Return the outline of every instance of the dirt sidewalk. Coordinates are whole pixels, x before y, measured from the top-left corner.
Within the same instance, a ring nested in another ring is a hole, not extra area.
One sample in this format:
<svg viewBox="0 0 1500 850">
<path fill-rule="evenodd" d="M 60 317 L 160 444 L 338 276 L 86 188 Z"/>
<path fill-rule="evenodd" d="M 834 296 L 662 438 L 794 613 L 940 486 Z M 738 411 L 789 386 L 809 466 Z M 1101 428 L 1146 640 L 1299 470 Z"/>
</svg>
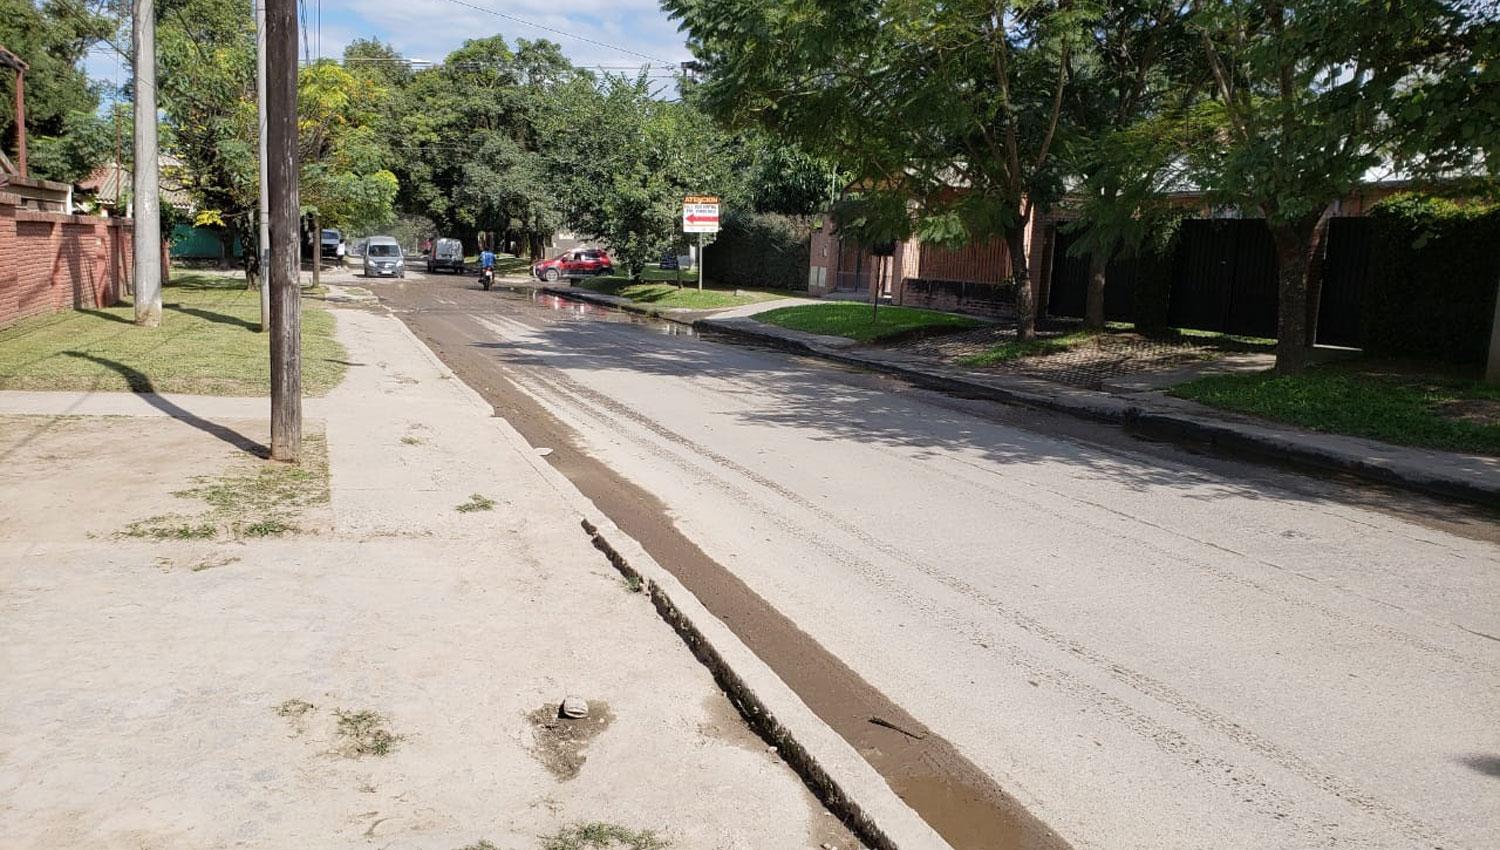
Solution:
<svg viewBox="0 0 1500 850">
<path fill-rule="evenodd" d="M 733 849 L 854 846 L 851 838 L 741 719 L 673 633 L 592 546 L 566 503 L 466 391 L 445 375 L 393 317 L 351 308 L 337 313 L 352 365 L 346 382 L 320 405 L 324 419 L 308 423 L 314 458 L 325 443 L 329 474 L 268 483 L 250 449 L 265 440 L 264 420 L 191 415 L 121 405 L 137 415 L 58 417 L 57 398 L 0 404 L 0 670 L 0 828 L 7 848 L 397 847 L 454 850 L 488 840 L 499 850 L 604 846 Z M 571 694 L 589 702 L 587 721 L 557 720 L 558 701 Z"/>
</svg>

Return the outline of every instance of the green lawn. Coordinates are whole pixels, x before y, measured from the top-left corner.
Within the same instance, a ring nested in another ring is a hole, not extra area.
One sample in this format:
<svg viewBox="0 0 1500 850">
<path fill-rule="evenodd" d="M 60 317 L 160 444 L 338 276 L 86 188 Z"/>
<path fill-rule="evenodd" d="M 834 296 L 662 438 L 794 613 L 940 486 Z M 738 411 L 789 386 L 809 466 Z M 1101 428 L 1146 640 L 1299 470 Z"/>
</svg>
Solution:
<svg viewBox="0 0 1500 850">
<path fill-rule="evenodd" d="M 247 290 L 238 278 L 178 272 L 163 292 L 163 317 L 159 329 L 136 328 L 132 306 L 72 311 L 24 320 L 0 331 L 0 389 L 165 392 L 239 396 L 266 395 L 269 391 L 268 338 L 255 330 L 259 322 L 259 293 Z M 323 395 L 339 383 L 346 368 L 346 353 L 333 337 L 333 315 L 311 300 L 303 300 L 303 390 L 310 395 Z"/>
<path fill-rule="evenodd" d="M 868 343 L 924 329 L 958 330 L 976 327 L 981 324 L 972 318 L 954 314 L 905 307 L 881 306 L 873 319 L 871 305 L 854 303 L 828 303 L 782 308 L 755 315 L 755 319 L 784 328 L 818 334 L 845 337 Z"/>
<path fill-rule="evenodd" d="M 1500 387 L 1475 381 L 1443 377 L 1425 377 L 1376 371 L 1354 364 L 1316 368 L 1301 375 L 1281 377 L 1268 373 L 1204 377 L 1171 389 L 1172 395 L 1217 407 L 1299 425 L 1321 431 L 1371 438 L 1400 444 L 1500 456 Z"/>
<path fill-rule="evenodd" d="M 962 365 L 979 367 L 1008 362 L 1028 357 L 1058 353 L 1069 350 L 1094 338 L 1095 334 L 1086 330 L 1055 337 L 1040 338 L 1029 341 L 1011 341 L 1000 344 L 980 353 L 960 358 L 958 362 Z"/>
<path fill-rule="evenodd" d="M 643 274 L 643 281 L 635 282 L 626 277 L 616 276 L 585 278 L 577 280 L 575 285 L 596 292 L 628 298 L 636 303 L 664 308 L 713 309 L 739 306 L 793 296 L 792 292 L 770 290 L 724 288 L 706 282 L 703 290 L 696 289 L 696 278 L 684 274 L 683 286 L 679 289 L 673 280 L 674 272 L 649 267 Z"/>
</svg>

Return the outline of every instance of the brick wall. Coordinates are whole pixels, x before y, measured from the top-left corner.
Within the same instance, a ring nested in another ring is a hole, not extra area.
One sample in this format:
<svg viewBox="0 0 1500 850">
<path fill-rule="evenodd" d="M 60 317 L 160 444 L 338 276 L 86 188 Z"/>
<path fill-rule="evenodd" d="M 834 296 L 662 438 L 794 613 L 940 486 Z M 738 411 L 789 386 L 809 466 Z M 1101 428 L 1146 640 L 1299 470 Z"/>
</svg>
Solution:
<svg viewBox="0 0 1500 850">
<path fill-rule="evenodd" d="M 23 318 L 73 308 L 107 306 L 119 301 L 132 265 L 132 228 L 127 220 L 50 213 L 21 208 L 17 196 L 0 193 L 0 328 Z"/>
</svg>

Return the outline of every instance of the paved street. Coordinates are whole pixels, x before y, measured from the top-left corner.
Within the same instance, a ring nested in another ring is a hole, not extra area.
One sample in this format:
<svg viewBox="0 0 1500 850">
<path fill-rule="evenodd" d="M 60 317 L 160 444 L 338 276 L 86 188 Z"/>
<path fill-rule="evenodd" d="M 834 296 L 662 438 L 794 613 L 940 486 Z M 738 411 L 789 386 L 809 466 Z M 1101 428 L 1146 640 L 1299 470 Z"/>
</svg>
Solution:
<svg viewBox="0 0 1500 850">
<path fill-rule="evenodd" d="M 1018 805 L 1077 848 L 1490 848 L 1500 827 L 1500 552 L 1492 516 L 1129 440 L 1113 430 L 1040 413 L 959 400 L 770 351 L 697 339 L 674 328 L 510 292 L 481 292 L 471 278 L 414 276 L 368 286 L 535 444 L 557 446 L 550 459 L 735 629 L 957 847 L 988 847 L 999 825 L 1035 846 L 1047 833 L 1016 810 Z"/>
</svg>

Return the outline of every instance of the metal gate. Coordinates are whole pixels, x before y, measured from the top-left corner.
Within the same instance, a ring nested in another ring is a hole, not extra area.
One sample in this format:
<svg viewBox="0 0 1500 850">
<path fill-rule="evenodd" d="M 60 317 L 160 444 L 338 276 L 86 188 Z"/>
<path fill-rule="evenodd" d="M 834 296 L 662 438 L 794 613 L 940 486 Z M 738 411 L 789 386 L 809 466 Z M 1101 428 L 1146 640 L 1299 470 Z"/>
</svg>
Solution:
<svg viewBox="0 0 1500 850">
<path fill-rule="evenodd" d="M 1370 219 L 1358 217 L 1332 218 L 1328 223 L 1316 338 L 1318 344 L 1352 347 L 1360 347 L 1362 343 L 1361 314 L 1361 293 L 1369 277 L 1373 244 L 1373 224 Z"/>
</svg>

